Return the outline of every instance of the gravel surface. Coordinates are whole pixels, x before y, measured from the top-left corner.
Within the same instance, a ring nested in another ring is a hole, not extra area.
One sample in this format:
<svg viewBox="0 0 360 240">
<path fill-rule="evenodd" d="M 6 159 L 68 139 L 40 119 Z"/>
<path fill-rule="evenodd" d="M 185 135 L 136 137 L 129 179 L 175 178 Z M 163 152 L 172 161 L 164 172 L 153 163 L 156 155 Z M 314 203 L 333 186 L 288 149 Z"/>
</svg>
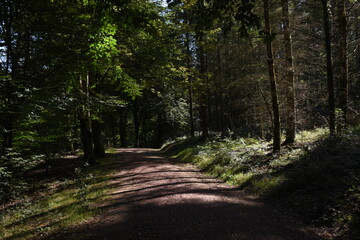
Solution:
<svg viewBox="0 0 360 240">
<path fill-rule="evenodd" d="M 161 157 L 158 150 L 150 149 L 118 149 L 118 161 L 109 167 L 117 169 L 110 183 L 113 190 L 111 198 L 100 206 L 105 211 L 84 229 L 79 229 L 71 234 L 74 238 L 82 236 L 81 239 L 125 240 L 244 240 L 295 240 L 318 239 L 314 234 L 299 223 L 294 218 L 273 206 L 263 203 L 258 199 L 204 174 L 191 164 L 180 163 L 175 160 Z M 67 239 L 71 238 L 69 233 Z"/>
</svg>

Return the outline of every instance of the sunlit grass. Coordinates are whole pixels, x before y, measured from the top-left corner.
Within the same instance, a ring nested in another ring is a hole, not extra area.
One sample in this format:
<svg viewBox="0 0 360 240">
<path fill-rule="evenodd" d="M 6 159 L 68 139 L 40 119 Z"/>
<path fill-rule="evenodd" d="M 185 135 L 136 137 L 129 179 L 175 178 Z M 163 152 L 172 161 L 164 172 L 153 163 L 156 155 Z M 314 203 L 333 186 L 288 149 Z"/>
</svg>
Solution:
<svg viewBox="0 0 360 240">
<path fill-rule="evenodd" d="M 318 128 L 311 130 L 307 131 L 303 131 L 299 132 L 296 136 L 296 142 L 301 143 L 311 143 L 319 140 L 324 138 L 329 135 L 329 130 L 326 128 Z"/>
<path fill-rule="evenodd" d="M 242 138 L 234 140 L 228 139 L 194 145 L 180 152 L 176 157 L 187 162 L 191 162 L 207 173 L 239 188 L 246 190 L 263 198 L 275 201 L 292 209 L 301 215 L 308 222 L 321 223 L 327 227 L 331 226 L 340 234 L 349 234 L 348 239 L 353 239 L 352 236 L 359 236 L 360 214 L 358 210 L 360 206 L 360 164 L 359 160 L 360 138 L 360 127 L 348 129 L 334 136 L 329 136 L 329 131 L 323 127 L 309 131 L 298 132 L 295 144 L 283 148 L 280 153 L 272 154 L 271 149 L 271 142 L 249 138 Z"/>
<path fill-rule="evenodd" d="M 305 154 L 310 145 L 328 136 L 328 130 L 324 128 L 320 128 L 310 131 L 302 131 L 297 134 L 296 143 L 299 146 L 287 148 L 279 154 L 271 155 L 271 142 L 264 141 L 259 139 L 251 138 L 241 138 L 234 140 L 226 139 L 222 141 L 215 141 L 186 148 L 179 152 L 176 157 L 186 162 L 191 162 L 195 164 L 201 169 L 211 175 L 219 178 L 233 185 L 241 187 L 247 187 L 251 186 L 252 190 L 259 194 L 266 193 L 270 189 L 274 188 L 277 184 L 281 184 L 283 179 L 278 176 L 274 177 L 268 176 L 263 180 L 259 179 L 260 174 L 262 176 L 266 173 L 270 173 L 297 161 Z"/>
<path fill-rule="evenodd" d="M 40 237 L 44 237 L 48 234 L 66 229 L 71 226 L 81 224 L 87 221 L 100 212 L 96 206 L 107 197 L 110 190 L 106 185 L 112 171 L 101 166 L 112 161 L 110 158 L 100 160 L 100 165 L 77 170 L 73 179 L 62 181 L 58 181 L 47 184 L 42 191 L 41 197 L 33 196 L 26 197 L 12 208 L 3 210 L 0 228 L 0 238 L 5 240 L 16 239 L 36 239 Z"/>
</svg>

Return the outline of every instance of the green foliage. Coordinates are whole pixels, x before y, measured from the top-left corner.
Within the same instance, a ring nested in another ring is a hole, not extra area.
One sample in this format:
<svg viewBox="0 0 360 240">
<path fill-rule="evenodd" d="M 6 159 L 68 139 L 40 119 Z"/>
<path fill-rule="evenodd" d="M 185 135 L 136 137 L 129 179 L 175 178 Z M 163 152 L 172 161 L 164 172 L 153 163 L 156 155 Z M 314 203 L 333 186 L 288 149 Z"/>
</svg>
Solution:
<svg viewBox="0 0 360 240">
<path fill-rule="evenodd" d="M 77 187 L 78 191 L 75 193 L 75 197 L 79 200 L 79 204 L 83 206 L 84 208 L 88 208 L 89 206 L 89 201 L 88 197 L 91 196 L 91 190 L 89 186 L 94 185 L 96 184 L 96 180 L 94 174 L 85 172 L 83 168 L 76 168 L 75 171 L 75 177 L 79 179 L 77 182 Z"/>
<path fill-rule="evenodd" d="M 106 59 L 104 60 L 110 61 L 117 53 L 118 55 L 117 42 L 115 35 L 117 32 L 117 27 L 114 23 L 112 18 L 108 13 L 104 13 L 101 20 L 100 19 L 99 27 L 98 31 L 94 34 L 90 35 L 90 39 L 89 52 L 90 56 L 95 60 Z"/>
<path fill-rule="evenodd" d="M 84 223 L 100 212 L 99 209 L 94 206 L 106 198 L 109 188 L 107 184 L 112 172 L 106 166 L 112 163 L 113 158 L 101 159 L 100 164 L 95 168 L 87 167 L 82 169 L 78 168 L 72 177 L 61 181 L 53 180 L 40 187 L 39 191 L 30 196 L 22 197 L 16 204 L 0 211 L 0 235 L 1 239 L 45 239 L 52 234 L 57 233 L 74 226 Z"/>
<path fill-rule="evenodd" d="M 221 1 L 211 0 L 207 1 L 199 0 L 195 0 L 193 1 L 183 1 L 186 2 L 190 2 L 185 5 L 185 7 L 188 7 L 187 11 L 191 12 L 191 17 L 190 22 L 195 26 L 195 30 L 197 33 L 201 33 L 205 30 L 211 29 L 216 21 L 221 25 L 223 29 L 227 32 L 232 28 L 234 28 L 243 36 L 247 36 L 249 30 L 259 25 L 259 20 L 258 16 L 254 14 L 253 10 L 255 1 L 251 0 L 243 0 L 239 1 L 235 0 L 225 0 Z M 181 0 L 168 0 L 170 8 L 182 2 Z"/>
<path fill-rule="evenodd" d="M 23 155 L 17 152 L 12 149 L 7 149 L 4 155 L 0 156 L 0 203 L 6 203 L 7 201 L 21 197 L 28 189 L 29 185 L 23 178 L 23 174 L 30 169 L 44 160 L 44 155 L 36 155 L 24 157 Z"/>
</svg>

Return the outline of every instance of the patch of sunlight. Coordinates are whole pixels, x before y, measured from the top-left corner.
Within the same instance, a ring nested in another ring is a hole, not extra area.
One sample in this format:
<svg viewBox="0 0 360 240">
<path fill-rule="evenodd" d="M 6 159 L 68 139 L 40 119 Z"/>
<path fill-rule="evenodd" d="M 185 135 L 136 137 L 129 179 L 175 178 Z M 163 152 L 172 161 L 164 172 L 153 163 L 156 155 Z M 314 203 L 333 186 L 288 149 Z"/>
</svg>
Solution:
<svg viewBox="0 0 360 240">
<path fill-rule="evenodd" d="M 279 176 L 266 177 L 264 176 L 260 178 L 253 178 L 251 181 L 252 186 L 251 188 L 256 194 L 263 195 L 269 192 L 277 187 L 284 182 L 285 178 L 283 175 L 279 175 Z"/>
<path fill-rule="evenodd" d="M 247 173 L 240 173 L 230 176 L 229 180 L 227 182 L 232 185 L 238 186 L 242 186 L 246 184 L 252 179 L 253 175 L 253 173 L 249 173 L 249 172 Z"/>
<path fill-rule="evenodd" d="M 47 196 L 41 197 L 34 202 L 32 199 L 24 200 L 15 208 L 9 210 L 2 214 L 2 220 L 0 224 L 0 238 L 6 240 L 25 239 L 32 239 L 45 236 L 50 233 L 65 229 L 70 226 L 80 224 L 88 220 L 100 212 L 96 207 L 97 203 L 104 199 L 108 196 L 107 179 L 109 179 L 112 170 L 102 168 L 101 164 L 95 167 L 84 170 L 77 179 L 72 181 L 65 181 L 61 184 L 56 184 L 56 187 L 52 186 L 47 187 L 48 192 Z M 108 159 L 104 161 L 112 161 Z"/>
<path fill-rule="evenodd" d="M 318 128 L 308 131 L 302 131 L 296 134 L 296 142 L 305 144 L 306 143 L 311 143 L 319 140 L 329 135 L 329 130 L 326 128 Z"/>
<path fill-rule="evenodd" d="M 212 158 L 204 156 L 199 156 L 195 158 L 195 163 L 200 169 L 204 169 L 208 167 L 212 164 L 213 160 Z"/>
<path fill-rule="evenodd" d="M 116 148 L 108 148 L 108 150 L 107 148 L 105 152 L 108 154 L 113 154 L 118 152 L 118 149 Z"/>
<path fill-rule="evenodd" d="M 175 157 L 181 159 L 182 159 L 182 161 L 186 162 L 190 162 L 192 161 L 194 156 L 193 149 L 194 148 L 187 148 L 178 153 Z"/>
<path fill-rule="evenodd" d="M 277 158 L 276 158 L 269 163 L 269 166 L 273 168 L 286 166 L 287 165 L 299 159 L 305 153 L 303 149 L 295 149 L 293 150 L 288 152 L 282 155 L 281 155 Z"/>
<path fill-rule="evenodd" d="M 221 176 L 226 170 L 225 166 L 219 165 L 214 165 L 212 169 L 211 168 L 211 172 L 213 175 L 221 177 Z M 222 176 L 225 177 L 225 174 Z M 223 179 L 222 177 L 221 179 Z"/>
</svg>

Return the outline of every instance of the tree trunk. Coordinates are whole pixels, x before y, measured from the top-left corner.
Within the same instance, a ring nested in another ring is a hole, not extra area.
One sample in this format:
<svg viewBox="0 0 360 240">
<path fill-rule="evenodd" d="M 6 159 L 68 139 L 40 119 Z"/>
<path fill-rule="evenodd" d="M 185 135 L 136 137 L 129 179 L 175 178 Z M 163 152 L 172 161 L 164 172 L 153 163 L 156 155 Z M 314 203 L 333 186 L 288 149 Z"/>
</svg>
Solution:
<svg viewBox="0 0 360 240">
<path fill-rule="evenodd" d="M 286 139 L 284 144 L 291 144 L 295 142 L 295 133 L 296 127 L 295 123 L 296 119 L 295 110 L 295 95 L 294 76 L 293 61 L 291 33 L 289 15 L 289 5 L 288 0 L 282 0 L 282 13 L 283 21 L 282 19 L 284 30 L 284 42 L 285 56 L 285 60 L 286 78 L 285 76 L 286 92 Z"/>
<path fill-rule="evenodd" d="M 215 123 L 213 127 L 216 131 L 221 131 L 223 136 L 225 127 L 223 122 L 222 120 L 223 116 L 225 113 L 221 108 L 222 104 L 221 103 L 221 93 L 220 95 L 221 90 L 219 91 L 215 91 L 214 96 L 214 114 L 216 119 Z M 222 90 L 222 84 L 223 80 L 222 75 L 222 58 L 221 54 L 220 43 L 217 47 L 216 54 L 216 65 L 214 75 L 215 82 L 219 84 L 218 86 L 220 90 L 221 88 Z"/>
<path fill-rule="evenodd" d="M 148 132 L 149 132 L 147 122 L 148 118 L 149 117 L 145 115 L 140 118 L 140 126 L 139 143 L 139 147 L 141 148 L 147 146 Z M 153 144 L 154 146 L 154 143 Z"/>
<path fill-rule="evenodd" d="M 5 104 L 5 109 L 3 117 L 4 124 L 3 135 L 2 149 L 4 153 L 5 153 L 7 149 L 9 149 L 13 147 L 13 132 L 14 128 L 13 124 L 15 119 L 12 107 L 13 103 L 12 95 L 13 91 L 12 86 L 11 80 L 12 82 L 12 78 L 10 78 L 6 80 L 6 90 L 5 95 L 6 97 L 4 102 Z"/>
<path fill-rule="evenodd" d="M 264 7 L 265 29 L 266 36 L 267 58 L 270 84 L 271 88 L 272 103 L 273 113 L 274 126 L 273 139 L 273 152 L 277 152 L 280 151 L 281 144 L 280 127 L 280 118 L 278 100 L 277 87 L 275 71 L 274 64 L 273 56 L 272 41 L 271 27 L 270 23 L 269 10 L 269 4 L 268 0 L 263 0 Z"/>
<path fill-rule="evenodd" d="M 105 155 L 105 150 L 102 135 L 101 128 L 101 124 L 99 120 L 93 120 L 92 123 L 92 129 L 94 145 L 94 153 L 95 157 L 104 157 Z"/>
<path fill-rule="evenodd" d="M 194 122 L 193 115 L 193 89 L 192 82 L 193 82 L 191 74 L 191 61 L 190 38 L 190 34 L 188 33 L 186 33 L 186 44 L 187 50 L 186 48 L 187 56 L 187 66 L 189 74 L 188 78 L 189 84 L 189 114 L 190 120 L 189 118 L 190 132 L 190 136 L 193 137 L 195 136 Z"/>
<path fill-rule="evenodd" d="M 12 106 L 13 98 L 12 93 L 13 95 L 12 83 L 14 76 L 15 72 L 17 71 L 14 56 L 13 45 L 12 40 L 12 36 L 13 12 L 13 4 L 9 0 L 7 8 L 4 12 L 6 12 L 4 20 L 4 27 L 5 31 L 4 36 L 4 40 L 6 48 L 5 70 L 5 74 L 7 78 L 6 81 L 4 94 L 5 96 L 4 105 L 5 103 L 5 110 L 3 116 L 4 126 L 3 133 L 2 152 L 5 153 L 9 149 L 13 147 L 13 129 L 14 117 L 12 116 L 14 111 L 11 107 Z M 10 74 L 10 77 L 7 76 Z"/>
<path fill-rule="evenodd" d="M 264 130 L 263 118 L 261 112 L 260 103 L 259 105 L 260 100 L 257 100 L 255 105 L 254 103 L 254 112 L 256 116 L 257 117 L 254 117 L 258 119 L 259 127 L 258 132 L 258 136 L 262 139 L 266 138 L 265 137 Z M 257 93 L 258 92 L 259 92 L 258 86 L 258 82 L 257 81 L 254 87 Z M 258 97 L 255 98 L 258 99 Z"/>
<path fill-rule="evenodd" d="M 82 106 L 81 112 L 79 117 L 80 119 L 80 124 L 81 138 L 83 145 L 84 158 L 84 162 L 89 164 L 92 165 L 96 164 L 96 161 L 94 151 L 94 146 L 92 130 L 91 123 L 91 116 L 90 111 L 88 108 L 87 103 Z M 89 73 L 87 73 L 87 76 L 85 81 L 80 77 L 80 85 L 84 95 L 85 95 L 85 101 L 88 102 L 89 94 L 89 90 L 90 80 Z"/>
<path fill-rule="evenodd" d="M 326 59 L 327 67 L 327 77 L 328 93 L 329 115 L 329 124 L 330 134 L 334 135 L 335 131 L 335 98 L 334 87 L 333 70 L 332 57 L 331 42 L 330 27 L 329 16 L 328 11 L 327 0 L 322 0 L 323 12 L 324 29 L 325 37 Z"/>
<path fill-rule="evenodd" d="M 11 63 L 13 63 L 12 59 L 13 53 L 12 36 L 12 32 L 13 12 L 13 6 L 12 1 L 8 1 L 7 11 L 5 10 L 6 13 L 4 23 L 5 32 L 4 36 L 4 40 L 6 47 L 6 57 L 5 72 L 7 75 L 10 71 L 11 65 Z"/>
<path fill-rule="evenodd" d="M 339 73 L 340 77 L 339 82 L 339 107 L 342 111 L 341 116 L 343 120 L 343 124 L 347 125 L 348 99 L 348 68 L 347 45 L 347 24 L 345 4 L 345 0 L 337 0 L 337 6 L 339 34 Z"/>
<path fill-rule="evenodd" d="M 135 138 L 134 147 L 139 147 L 140 143 L 140 127 L 139 110 L 139 106 L 138 101 L 139 100 L 135 99 L 133 109 L 133 118 L 134 122 Z"/>
<path fill-rule="evenodd" d="M 163 137 L 163 117 L 161 113 L 159 111 L 157 118 L 157 123 L 158 127 L 157 134 L 157 146 L 159 149 L 162 145 Z"/>
<path fill-rule="evenodd" d="M 123 107 L 122 106 L 119 110 L 120 126 L 120 139 L 121 147 L 127 147 L 127 136 L 126 132 L 127 122 L 127 116 L 126 109 Z"/>
<path fill-rule="evenodd" d="M 202 137 L 205 141 L 209 136 L 208 131 L 208 127 L 207 106 L 207 86 L 205 82 L 206 81 L 205 70 L 205 56 L 203 46 L 203 38 L 201 35 L 199 38 L 199 49 L 200 69 L 200 75 L 201 79 L 204 83 L 203 85 L 205 89 L 200 89 L 199 97 L 200 109 L 201 127 L 202 133 Z"/>
<path fill-rule="evenodd" d="M 115 148 L 117 144 L 116 135 L 115 128 L 116 124 L 116 120 L 112 117 L 111 118 L 110 124 L 111 128 L 111 134 L 112 146 Z"/>
<path fill-rule="evenodd" d="M 75 134 L 74 129 L 74 125 L 73 127 L 74 122 L 76 125 L 76 114 L 75 117 L 75 122 L 74 121 L 74 115 L 70 114 L 69 116 L 68 114 L 68 125 L 70 126 L 68 132 L 69 130 L 69 139 L 70 137 L 69 148 L 71 152 L 74 152 L 75 151 L 74 138 Z"/>
<path fill-rule="evenodd" d="M 96 164 L 96 161 L 94 152 L 93 141 L 93 137 L 91 129 L 91 121 L 89 112 L 85 111 L 81 111 L 83 112 L 80 115 L 80 124 L 81 138 L 83 146 L 84 158 L 84 162 L 89 164 L 92 165 Z"/>
<path fill-rule="evenodd" d="M 13 147 L 13 126 L 11 122 L 11 120 L 9 120 L 9 122 L 5 124 L 4 128 L 3 139 L 2 147 L 4 152 L 5 150 Z"/>
</svg>

